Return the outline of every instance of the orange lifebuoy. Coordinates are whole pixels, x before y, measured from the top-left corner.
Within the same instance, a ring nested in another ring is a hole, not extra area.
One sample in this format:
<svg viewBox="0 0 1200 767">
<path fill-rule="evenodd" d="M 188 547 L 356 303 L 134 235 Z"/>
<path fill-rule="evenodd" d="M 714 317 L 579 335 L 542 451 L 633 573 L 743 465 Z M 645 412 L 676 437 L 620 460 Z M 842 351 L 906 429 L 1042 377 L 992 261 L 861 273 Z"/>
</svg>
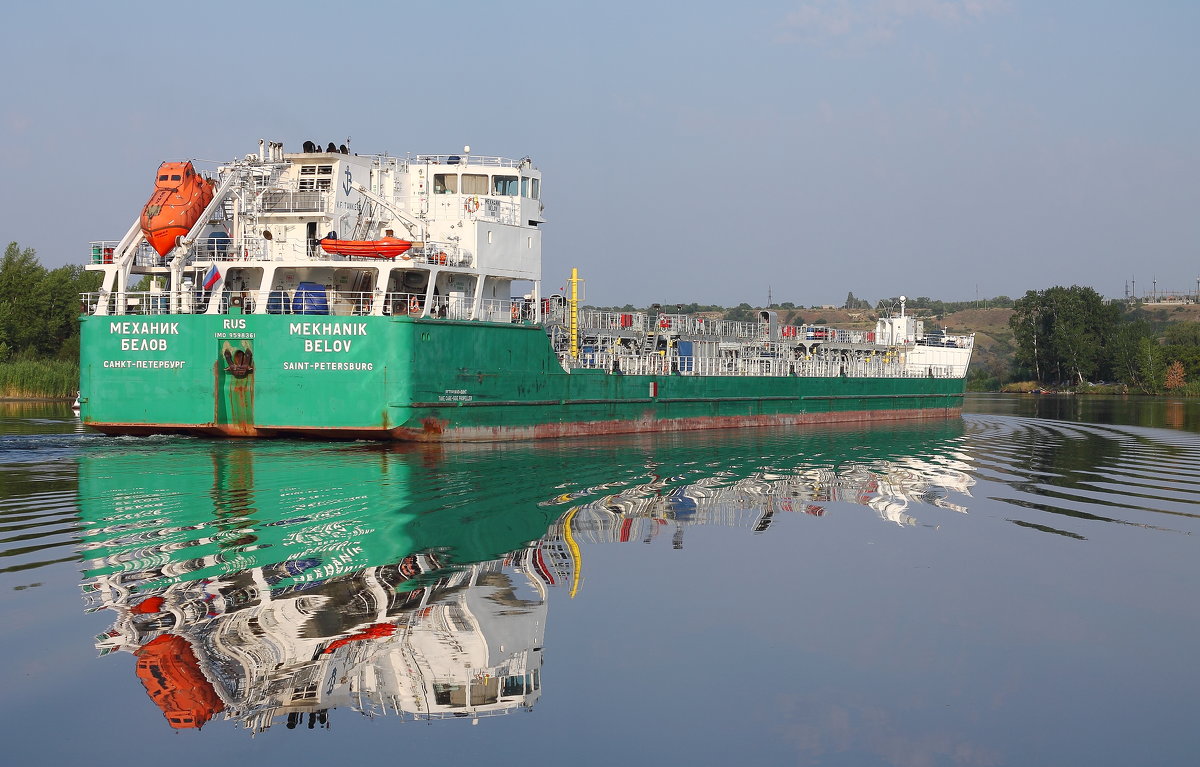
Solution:
<svg viewBox="0 0 1200 767">
<path fill-rule="evenodd" d="M 479 199 L 478 197 L 473 197 L 466 200 L 464 207 L 467 213 L 473 213 L 477 212 L 480 206 Z"/>
<path fill-rule="evenodd" d="M 409 300 L 409 310 L 410 314 L 420 314 L 420 301 L 416 296 L 412 296 Z"/>
</svg>

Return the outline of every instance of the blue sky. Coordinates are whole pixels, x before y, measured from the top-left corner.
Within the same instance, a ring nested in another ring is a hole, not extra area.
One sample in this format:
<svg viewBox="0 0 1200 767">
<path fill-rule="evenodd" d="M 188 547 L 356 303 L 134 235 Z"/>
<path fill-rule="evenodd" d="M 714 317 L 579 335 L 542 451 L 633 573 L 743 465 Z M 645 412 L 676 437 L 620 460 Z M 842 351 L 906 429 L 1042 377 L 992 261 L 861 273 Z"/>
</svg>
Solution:
<svg viewBox="0 0 1200 767">
<path fill-rule="evenodd" d="M 809 0 L 748 3 L 635 3 L 617 1 L 577 6 L 566 3 L 206 3 L 194 6 L 120 2 L 23 4 L 8 11 L 0 114 L 0 239 L 34 247 L 46 265 L 83 262 L 89 239 L 119 238 L 146 202 L 158 162 L 170 159 L 225 160 L 255 150 L 261 136 L 295 149 L 306 139 L 350 142 L 357 152 L 452 152 L 469 143 L 475 153 L 532 157 L 545 176 L 544 279 L 555 290 L 573 265 L 581 268 L 592 303 L 690 302 L 762 304 L 768 296 L 802 305 L 843 302 L 848 291 L 872 300 L 903 293 L 961 300 L 1078 283 L 1118 297 L 1133 278 L 1141 295 L 1152 287 L 1194 291 L 1200 271 L 1200 150 L 1197 146 L 1200 2 L 1034 2 L 1030 0 Z"/>
</svg>

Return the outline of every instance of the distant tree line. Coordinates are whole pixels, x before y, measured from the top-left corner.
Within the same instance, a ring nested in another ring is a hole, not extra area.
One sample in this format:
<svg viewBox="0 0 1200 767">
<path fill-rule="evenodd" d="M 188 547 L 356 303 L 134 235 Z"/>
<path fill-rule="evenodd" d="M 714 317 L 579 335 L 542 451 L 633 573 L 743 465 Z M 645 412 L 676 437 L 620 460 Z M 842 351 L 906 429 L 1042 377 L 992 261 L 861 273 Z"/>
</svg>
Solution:
<svg viewBox="0 0 1200 767">
<path fill-rule="evenodd" d="M 859 299 L 855 297 L 852 291 L 848 293 L 847 298 L 843 306 L 844 309 L 853 311 L 854 310 L 868 310 L 872 308 L 871 303 L 865 299 Z"/>
<path fill-rule="evenodd" d="M 992 298 L 978 299 L 970 301 L 943 301 L 923 296 L 914 298 L 906 297 L 906 310 L 938 316 L 971 309 L 1002 308 L 1013 308 L 1015 301 L 1009 297 L 1003 295 Z M 876 312 L 886 313 L 894 309 L 898 309 L 900 302 L 899 296 L 882 299 L 876 304 Z"/>
<path fill-rule="evenodd" d="M 101 278 L 99 273 L 85 271 L 82 266 L 71 265 L 48 270 L 38 262 L 34 248 L 22 248 L 15 242 L 9 242 L 0 263 L 0 362 L 45 359 L 57 359 L 77 362 L 79 354 L 79 335 L 80 293 L 98 290 Z"/>
</svg>

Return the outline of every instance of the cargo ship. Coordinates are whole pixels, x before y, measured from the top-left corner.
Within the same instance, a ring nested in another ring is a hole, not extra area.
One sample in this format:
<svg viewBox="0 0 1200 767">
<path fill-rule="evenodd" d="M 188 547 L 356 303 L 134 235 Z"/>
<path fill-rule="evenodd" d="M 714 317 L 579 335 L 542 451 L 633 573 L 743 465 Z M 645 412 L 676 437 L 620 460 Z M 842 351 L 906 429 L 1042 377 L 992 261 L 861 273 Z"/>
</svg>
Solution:
<svg viewBox="0 0 1200 767">
<path fill-rule="evenodd" d="M 259 141 L 258 151 L 223 164 L 191 184 L 212 194 L 184 190 L 191 162 L 162 165 L 182 169 L 178 183 L 160 169 L 150 201 L 120 240 L 92 242 L 89 269 L 103 273 L 101 290 L 82 296 L 80 416 L 84 424 L 109 434 L 177 433 L 234 437 L 302 437 L 428 441 L 481 441 L 711 428 L 958 416 L 974 337 L 930 329 L 907 311 L 903 299 L 870 330 L 784 323 L 775 311 L 759 311 L 754 321 L 735 322 L 661 311 L 611 312 L 581 306 L 575 269 L 568 290 L 547 295 L 542 286 L 543 175 L 531 160 L 470 153 L 396 156 L 349 153 L 348 147 L 305 142 L 301 152 L 286 152 L 280 142 Z M 161 222 L 194 221 L 184 233 Z"/>
</svg>

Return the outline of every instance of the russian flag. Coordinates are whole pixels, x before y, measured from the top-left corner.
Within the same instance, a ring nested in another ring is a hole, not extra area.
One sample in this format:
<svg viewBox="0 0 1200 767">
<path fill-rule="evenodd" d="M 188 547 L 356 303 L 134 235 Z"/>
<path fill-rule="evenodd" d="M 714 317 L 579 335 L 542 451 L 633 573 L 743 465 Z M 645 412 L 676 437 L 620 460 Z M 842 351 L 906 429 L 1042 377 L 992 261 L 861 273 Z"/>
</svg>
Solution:
<svg viewBox="0 0 1200 767">
<path fill-rule="evenodd" d="M 221 280 L 221 275 L 216 264 L 213 264 L 208 271 L 205 276 L 203 287 L 206 291 L 211 290 L 216 283 Z"/>
</svg>

